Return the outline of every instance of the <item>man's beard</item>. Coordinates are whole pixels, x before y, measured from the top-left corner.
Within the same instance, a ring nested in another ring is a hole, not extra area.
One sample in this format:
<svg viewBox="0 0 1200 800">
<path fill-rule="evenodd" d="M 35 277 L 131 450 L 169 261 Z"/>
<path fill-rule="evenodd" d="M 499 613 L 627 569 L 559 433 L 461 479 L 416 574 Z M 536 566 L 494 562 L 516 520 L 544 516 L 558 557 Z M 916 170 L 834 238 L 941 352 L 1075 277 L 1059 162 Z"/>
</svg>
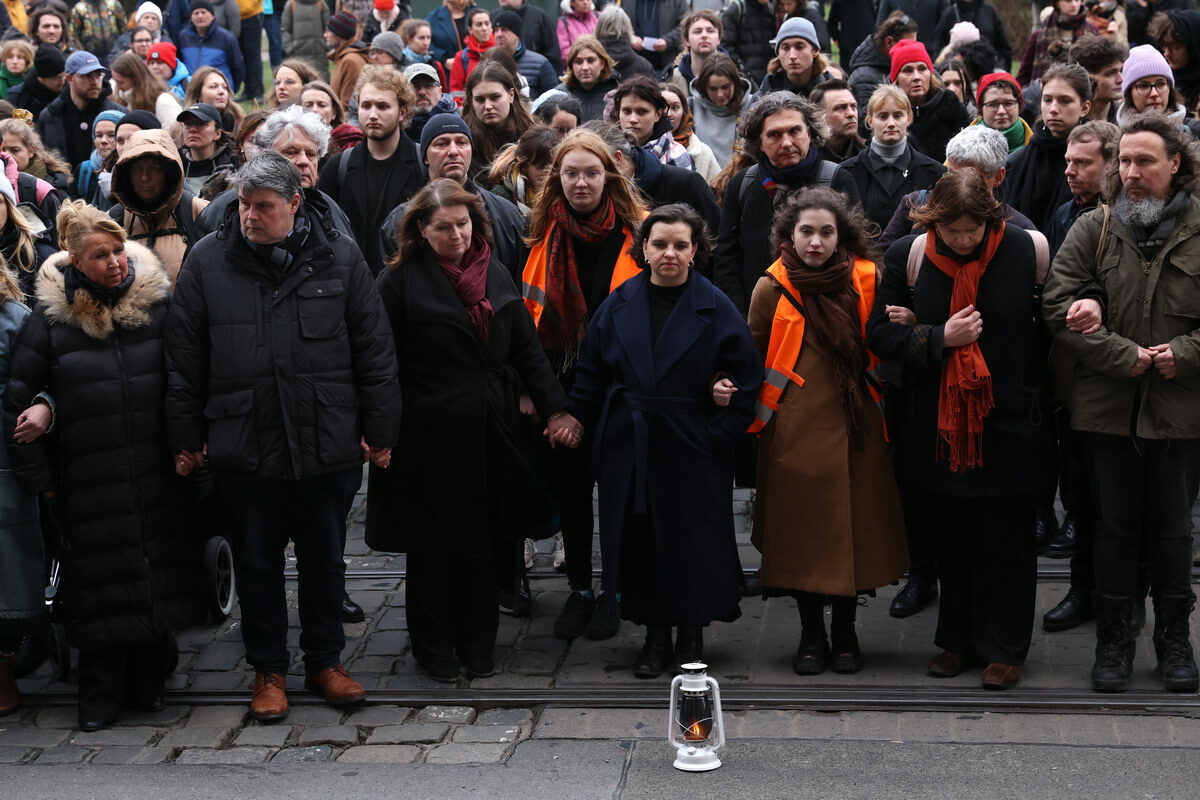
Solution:
<svg viewBox="0 0 1200 800">
<path fill-rule="evenodd" d="M 1114 209 L 1119 219 L 1124 220 L 1142 228 L 1151 229 L 1157 226 L 1161 219 L 1166 200 L 1161 198 L 1147 197 L 1139 199 L 1130 198 L 1122 188 L 1114 205 Z"/>
<path fill-rule="evenodd" d="M 415 111 L 419 113 L 427 113 L 432 111 L 435 104 L 428 102 L 417 100 L 414 105 Z"/>
</svg>

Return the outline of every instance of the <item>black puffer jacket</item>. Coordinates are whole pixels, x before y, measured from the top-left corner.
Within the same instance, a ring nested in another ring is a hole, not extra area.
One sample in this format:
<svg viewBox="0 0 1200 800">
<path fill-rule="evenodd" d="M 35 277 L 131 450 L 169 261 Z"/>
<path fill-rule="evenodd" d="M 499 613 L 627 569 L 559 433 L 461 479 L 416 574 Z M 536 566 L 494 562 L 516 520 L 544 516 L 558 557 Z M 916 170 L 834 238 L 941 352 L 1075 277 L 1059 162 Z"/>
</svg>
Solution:
<svg viewBox="0 0 1200 800">
<path fill-rule="evenodd" d="M 732 0 L 722 14 L 723 29 L 722 44 L 727 51 L 741 60 L 746 74 L 756 86 L 761 82 L 766 73 L 768 63 L 775 54 L 769 42 L 774 38 L 777 28 L 772 3 L 761 3 L 756 0 Z"/>
<path fill-rule="evenodd" d="M 76 107 L 71 98 L 69 84 L 37 115 L 35 127 L 47 150 L 54 150 L 61 154 L 73 169 L 90 157 L 93 146 L 92 124 L 95 118 L 101 111 L 110 110 L 127 111 L 124 107 L 109 99 L 112 89 L 109 82 L 105 81 L 99 98 L 91 102 L 82 110 Z"/>
<path fill-rule="evenodd" d="M 67 301 L 64 270 L 72 269 L 67 253 L 59 253 L 42 265 L 37 282 L 37 305 L 18 338 L 4 408 L 9 453 L 20 485 L 28 492 L 55 492 L 53 515 L 63 535 L 62 607 L 71 643 L 83 650 L 152 644 L 168 631 L 202 623 L 205 617 L 202 559 L 203 534 L 194 523 L 194 490 L 189 481 L 176 477 L 166 440 L 163 410 L 166 393 L 163 338 L 168 312 L 168 278 L 152 252 L 132 242 L 125 243 L 134 280 L 128 291 L 111 307 L 98 302 L 84 289 L 76 289 L 72 303 Z M 56 399 L 55 429 L 32 444 L 16 445 L 11 438 L 16 418 L 43 389 Z"/>
<path fill-rule="evenodd" d="M 868 37 L 854 50 L 849 63 L 849 84 L 859 109 L 860 118 L 860 131 L 865 131 L 865 126 L 861 122 L 866 116 L 866 110 L 870 96 L 880 85 L 888 83 L 890 68 L 890 58 L 879 50 L 872 39 Z"/>
<path fill-rule="evenodd" d="M 916 150 L 940 163 L 945 161 L 946 143 L 970 123 L 970 117 L 966 109 L 953 93 L 939 89 L 934 89 L 924 104 L 914 108 L 914 120 L 908 131 L 909 141 Z"/>
<path fill-rule="evenodd" d="M 650 61 L 639 54 L 635 53 L 629 40 L 621 37 L 599 39 L 602 45 L 615 62 L 614 70 L 624 79 L 642 74 L 657 80 L 657 73 Z"/>
<path fill-rule="evenodd" d="M 303 204 L 310 234 L 281 282 L 245 240 L 238 227 L 236 207 L 230 209 L 219 230 L 193 246 L 176 285 L 167 334 L 168 383 L 168 435 L 173 451 L 197 451 L 207 442 L 209 460 L 215 473 L 271 479 L 295 479 L 336 472 L 361 466 L 360 436 L 375 448 L 394 445 L 399 425 L 400 399 L 393 340 L 369 271 L 356 243 L 327 225 Z"/>
</svg>

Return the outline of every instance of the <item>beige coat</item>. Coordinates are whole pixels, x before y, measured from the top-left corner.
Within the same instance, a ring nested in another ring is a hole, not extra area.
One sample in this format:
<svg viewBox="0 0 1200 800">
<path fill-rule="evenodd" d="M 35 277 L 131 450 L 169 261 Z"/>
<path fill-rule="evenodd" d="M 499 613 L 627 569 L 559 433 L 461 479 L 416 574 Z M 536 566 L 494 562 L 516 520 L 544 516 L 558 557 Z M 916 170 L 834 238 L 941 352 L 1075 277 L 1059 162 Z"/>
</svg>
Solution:
<svg viewBox="0 0 1200 800">
<path fill-rule="evenodd" d="M 795 371 L 806 380 L 803 388 L 790 383 L 782 395 L 779 409 L 760 434 L 758 484 L 752 541 L 762 554 L 761 580 L 765 586 L 849 597 L 887 584 L 901 577 L 908 564 L 905 533 L 899 497 L 882 430 L 882 417 L 874 402 L 866 405 L 869 428 L 863 452 L 851 449 L 831 363 L 813 336 L 806 336 Z M 781 294 L 773 279 L 765 275 L 755 286 L 749 312 L 749 327 L 761 353 L 767 350 L 774 313 Z"/>
</svg>

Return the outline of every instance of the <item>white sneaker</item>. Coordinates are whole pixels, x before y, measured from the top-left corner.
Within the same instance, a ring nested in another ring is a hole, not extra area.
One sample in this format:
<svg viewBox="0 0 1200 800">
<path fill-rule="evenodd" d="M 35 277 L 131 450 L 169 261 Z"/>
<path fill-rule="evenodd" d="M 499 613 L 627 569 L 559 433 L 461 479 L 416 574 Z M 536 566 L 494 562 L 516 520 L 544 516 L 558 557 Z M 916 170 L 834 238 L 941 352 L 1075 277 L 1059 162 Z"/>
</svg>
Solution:
<svg viewBox="0 0 1200 800">
<path fill-rule="evenodd" d="M 524 567 L 527 571 L 532 568 L 535 554 L 535 545 L 532 539 L 526 538 L 524 541 Z"/>
<path fill-rule="evenodd" d="M 562 533 L 560 532 L 554 536 L 554 547 L 552 561 L 553 568 L 557 571 L 561 572 L 565 571 L 565 547 Z"/>
</svg>

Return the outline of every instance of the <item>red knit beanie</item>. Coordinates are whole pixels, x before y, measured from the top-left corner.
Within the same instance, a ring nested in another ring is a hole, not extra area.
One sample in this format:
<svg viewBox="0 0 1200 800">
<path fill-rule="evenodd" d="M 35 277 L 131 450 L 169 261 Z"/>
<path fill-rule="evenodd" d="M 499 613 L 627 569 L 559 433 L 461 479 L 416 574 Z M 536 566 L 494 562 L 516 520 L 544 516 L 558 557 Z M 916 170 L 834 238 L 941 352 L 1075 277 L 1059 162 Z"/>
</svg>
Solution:
<svg viewBox="0 0 1200 800">
<path fill-rule="evenodd" d="M 992 72 L 980 78 L 976 93 L 976 107 L 982 110 L 983 97 L 986 90 L 996 83 L 1009 84 L 1020 109 L 1023 105 L 1022 91 L 1016 79 L 1009 72 Z"/>
<path fill-rule="evenodd" d="M 932 73 L 933 68 L 931 59 L 924 45 L 918 41 L 910 40 L 901 40 L 894 45 L 890 51 L 891 67 L 889 78 L 891 82 L 895 83 L 897 75 L 906 64 L 917 62 L 924 62 Z"/>
</svg>

